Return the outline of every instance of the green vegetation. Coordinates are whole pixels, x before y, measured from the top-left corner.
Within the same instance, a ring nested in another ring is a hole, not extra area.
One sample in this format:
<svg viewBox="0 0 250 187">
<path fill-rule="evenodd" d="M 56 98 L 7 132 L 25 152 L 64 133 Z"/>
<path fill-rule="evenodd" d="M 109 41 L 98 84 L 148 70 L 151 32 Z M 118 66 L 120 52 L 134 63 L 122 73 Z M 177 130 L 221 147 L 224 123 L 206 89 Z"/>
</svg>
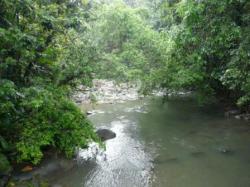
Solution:
<svg viewBox="0 0 250 187">
<path fill-rule="evenodd" d="M 167 88 L 171 87 L 176 88 L 185 88 L 194 90 L 199 92 L 204 98 L 208 96 L 222 97 L 246 109 L 249 105 L 250 101 L 249 93 L 250 93 L 250 26 L 250 5 L 249 1 L 243 0 L 216 0 L 200 1 L 188 0 L 186 1 L 172 1 L 172 3 L 163 2 L 159 4 L 160 16 L 160 25 L 158 29 L 168 33 L 173 41 L 173 47 L 169 54 L 169 59 L 166 67 L 161 77 L 165 77 L 163 82 Z"/>
<path fill-rule="evenodd" d="M 143 83 L 142 91 L 147 92 L 155 88 L 164 88 L 171 91 L 186 90 L 196 91 L 198 99 L 202 102 L 211 101 L 212 98 L 218 98 L 239 106 L 243 110 L 249 110 L 250 96 L 250 57 L 249 53 L 250 49 L 250 3 L 245 0 L 225 0 L 221 1 L 217 0 L 199 1 L 192 0 L 158 1 L 145 1 L 142 7 L 130 7 L 123 3 L 119 3 L 103 6 L 97 15 L 96 22 L 93 26 L 101 56 L 100 57 L 101 69 L 98 74 L 106 77 L 127 80 L 140 79 Z M 127 4 L 131 4 L 129 0 Z"/>
<path fill-rule="evenodd" d="M 246 0 L 183 0 L 127 1 L 49 0 L 0 0 L 0 138 L 0 162 L 28 161 L 37 164 L 43 156 L 43 150 L 49 146 L 57 149 L 69 156 L 73 155 L 75 147 L 86 147 L 89 140 L 98 141 L 90 123 L 77 107 L 69 98 L 73 90 L 78 84 L 91 85 L 92 78 L 100 78 L 115 79 L 119 81 L 129 81 L 140 80 L 142 84 L 142 92 L 147 93 L 153 89 L 160 88 L 173 91 L 184 90 L 190 90 L 197 93 L 197 98 L 203 102 L 215 98 L 222 98 L 226 101 L 239 106 L 242 110 L 249 111 L 250 96 L 250 2 Z"/>
<path fill-rule="evenodd" d="M 78 82 L 86 84 L 90 83 L 92 70 L 89 63 L 92 63 L 91 48 L 81 35 L 84 34 L 88 20 L 88 4 L 83 1 L 61 1 L 53 0 L 49 1 L 37 0 L 0 0 L 0 8 L 0 104 L 0 153 L 1 171 L 8 166 L 7 157 L 9 162 L 24 161 L 29 161 L 36 164 L 40 161 L 43 155 L 43 150 L 48 147 L 53 147 L 69 156 L 72 156 L 76 147 L 86 147 L 89 140 L 97 140 L 92 126 L 76 105 L 70 101 L 69 97 L 72 89 Z M 88 56 L 84 56 L 87 52 Z"/>
</svg>

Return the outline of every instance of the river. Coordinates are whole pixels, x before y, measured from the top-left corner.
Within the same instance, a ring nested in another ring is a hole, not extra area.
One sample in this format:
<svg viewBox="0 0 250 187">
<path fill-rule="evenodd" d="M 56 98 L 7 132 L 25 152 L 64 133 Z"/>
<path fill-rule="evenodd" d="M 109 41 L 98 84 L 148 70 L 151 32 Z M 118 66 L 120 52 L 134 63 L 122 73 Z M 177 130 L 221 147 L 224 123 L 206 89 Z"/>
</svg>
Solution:
<svg viewBox="0 0 250 187">
<path fill-rule="evenodd" d="M 59 174 L 53 180 L 56 185 L 67 187 L 145 187 L 149 186 L 162 187 L 250 187 L 250 126 L 249 122 L 233 119 L 229 119 L 224 117 L 222 109 L 216 105 L 210 106 L 202 107 L 190 99 L 185 98 L 173 99 L 163 104 L 161 98 L 148 98 L 136 101 L 131 101 L 119 104 L 104 104 L 96 107 L 96 113 L 89 118 L 97 128 L 103 127 L 112 129 L 116 134 L 116 138 L 106 141 L 106 146 L 105 157 L 96 161 L 87 161 L 83 162 L 68 172 Z"/>
</svg>

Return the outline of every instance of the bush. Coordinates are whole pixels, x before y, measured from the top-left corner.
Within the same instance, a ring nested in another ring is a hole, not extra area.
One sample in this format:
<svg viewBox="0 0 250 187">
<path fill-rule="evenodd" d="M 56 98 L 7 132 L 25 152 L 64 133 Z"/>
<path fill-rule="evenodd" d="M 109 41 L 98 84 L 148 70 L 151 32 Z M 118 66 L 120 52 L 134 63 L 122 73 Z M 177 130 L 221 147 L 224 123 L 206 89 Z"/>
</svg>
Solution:
<svg viewBox="0 0 250 187">
<path fill-rule="evenodd" d="M 94 140 L 97 141 L 97 138 L 90 123 L 78 107 L 67 98 L 63 89 L 55 88 L 51 87 L 43 88 L 32 87 L 23 90 L 24 96 L 19 105 L 23 112 L 19 118 L 20 119 L 17 125 L 21 127 L 18 134 L 18 138 L 14 140 L 15 142 L 17 153 L 17 157 L 19 161 L 32 161 L 35 165 L 40 161 L 43 155 L 42 148 L 46 146 L 51 146 L 59 150 L 64 153 L 69 157 L 73 156 L 76 147 L 87 147 L 88 141 Z"/>
</svg>

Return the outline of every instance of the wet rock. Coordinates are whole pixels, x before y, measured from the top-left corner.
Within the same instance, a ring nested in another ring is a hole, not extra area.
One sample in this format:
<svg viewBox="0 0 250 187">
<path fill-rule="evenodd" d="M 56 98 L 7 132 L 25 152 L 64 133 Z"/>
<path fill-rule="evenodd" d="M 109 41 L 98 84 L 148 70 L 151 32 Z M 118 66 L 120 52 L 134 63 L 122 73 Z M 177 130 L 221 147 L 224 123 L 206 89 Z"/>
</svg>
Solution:
<svg viewBox="0 0 250 187">
<path fill-rule="evenodd" d="M 250 119 L 250 113 L 242 112 L 239 110 L 231 110 L 226 112 L 225 111 L 225 116 L 228 117 L 235 117 L 233 118 L 241 120 L 245 120 L 249 121 Z"/>
<path fill-rule="evenodd" d="M 250 114 L 246 113 L 242 114 L 237 116 L 240 116 L 237 118 L 241 119 L 248 120 L 246 121 L 250 120 Z M 236 117 L 236 116 L 235 115 L 235 117 Z"/>
<path fill-rule="evenodd" d="M 225 116 L 228 117 L 238 115 L 241 113 L 240 110 L 234 109 L 236 110 L 230 110 L 226 112 L 225 111 Z"/>
<path fill-rule="evenodd" d="M 235 115 L 235 117 L 234 115 L 235 119 L 242 119 L 242 115 Z"/>
<path fill-rule="evenodd" d="M 89 111 L 86 112 L 86 113 L 88 116 L 93 114 L 93 112 Z"/>
<path fill-rule="evenodd" d="M 239 114 L 234 116 L 236 120 L 237 119 L 239 119 L 248 120 L 246 121 L 250 120 L 250 114 L 246 113 L 242 113 L 244 114 Z"/>
<path fill-rule="evenodd" d="M 102 141 L 109 140 L 107 139 L 112 139 L 116 137 L 116 134 L 112 131 L 108 129 L 98 129 L 96 132 L 98 136 L 99 136 Z"/>
<path fill-rule="evenodd" d="M 243 118 L 244 118 L 244 120 L 250 121 L 250 114 L 245 114 Z"/>
<path fill-rule="evenodd" d="M 20 171 L 24 172 L 28 172 L 33 170 L 33 167 L 28 165 L 26 166 Z"/>
<path fill-rule="evenodd" d="M 13 179 L 17 181 L 27 181 L 32 179 L 33 177 L 33 173 L 31 172 L 27 173 L 17 173 L 12 176 Z"/>
<path fill-rule="evenodd" d="M 138 89 L 135 84 L 132 86 L 128 84 L 117 84 L 113 81 L 97 79 L 93 79 L 93 87 L 88 89 L 83 90 L 79 88 L 72 96 L 72 98 L 75 102 L 80 103 L 93 103 L 93 99 L 95 103 L 107 103 L 111 104 L 126 100 L 134 100 L 138 99 Z"/>
<path fill-rule="evenodd" d="M 76 98 L 75 102 L 78 104 L 81 104 L 82 102 L 83 101 L 79 99 L 77 100 Z"/>
</svg>

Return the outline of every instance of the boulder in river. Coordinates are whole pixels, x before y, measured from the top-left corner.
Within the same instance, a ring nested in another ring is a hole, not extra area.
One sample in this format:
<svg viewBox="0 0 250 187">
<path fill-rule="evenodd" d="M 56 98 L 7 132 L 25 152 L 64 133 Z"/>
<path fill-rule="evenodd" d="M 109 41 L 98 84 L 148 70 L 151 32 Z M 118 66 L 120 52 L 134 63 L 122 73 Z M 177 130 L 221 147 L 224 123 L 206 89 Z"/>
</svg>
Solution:
<svg viewBox="0 0 250 187">
<path fill-rule="evenodd" d="M 112 139 L 116 137 L 116 134 L 112 131 L 108 129 L 98 129 L 96 132 L 98 136 L 99 136 L 102 141 L 109 140 L 107 139 Z"/>
<path fill-rule="evenodd" d="M 93 114 L 93 112 L 91 111 L 87 111 L 86 113 L 88 116 Z"/>
</svg>

